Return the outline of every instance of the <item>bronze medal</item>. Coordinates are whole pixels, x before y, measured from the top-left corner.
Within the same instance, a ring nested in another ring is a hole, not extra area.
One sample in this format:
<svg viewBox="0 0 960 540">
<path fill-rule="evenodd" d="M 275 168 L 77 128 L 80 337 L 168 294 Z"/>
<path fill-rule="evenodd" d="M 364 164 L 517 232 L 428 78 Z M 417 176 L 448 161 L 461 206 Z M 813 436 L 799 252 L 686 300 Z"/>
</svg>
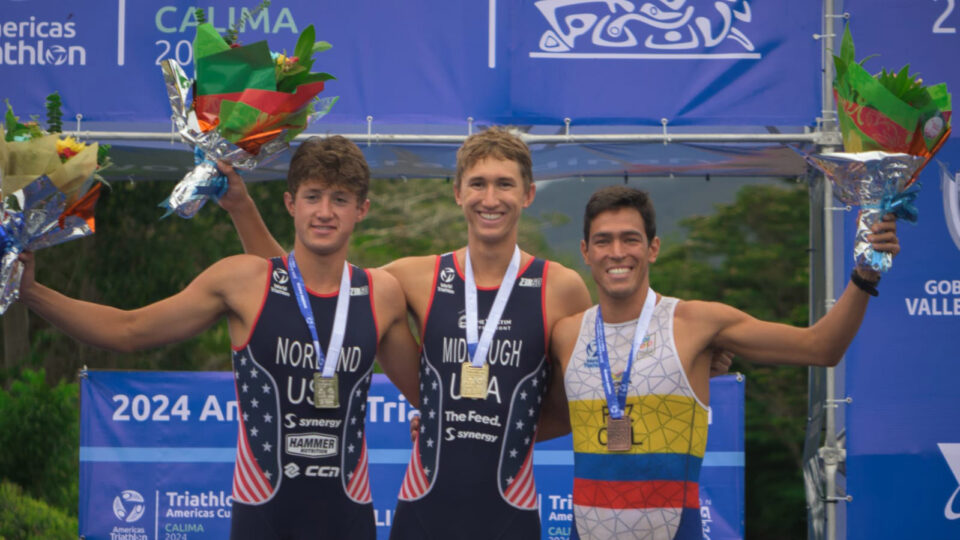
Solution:
<svg viewBox="0 0 960 540">
<path fill-rule="evenodd" d="M 475 367 L 469 362 L 462 363 L 460 392 L 462 397 L 474 399 L 485 399 L 487 395 L 489 372 L 489 365 L 485 363 L 479 367 Z"/>
<path fill-rule="evenodd" d="M 331 377 L 323 377 L 320 372 L 316 372 L 313 379 L 314 391 L 314 406 L 319 409 L 333 409 L 339 407 L 339 388 L 338 377 L 336 373 Z"/>
<path fill-rule="evenodd" d="M 618 419 L 608 417 L 607 426 L 607 449 L 611 452 L 625 452 L 630 450 L 632 446 L 632 427 L 630 418 L 626 416 Z"/>
</svg>

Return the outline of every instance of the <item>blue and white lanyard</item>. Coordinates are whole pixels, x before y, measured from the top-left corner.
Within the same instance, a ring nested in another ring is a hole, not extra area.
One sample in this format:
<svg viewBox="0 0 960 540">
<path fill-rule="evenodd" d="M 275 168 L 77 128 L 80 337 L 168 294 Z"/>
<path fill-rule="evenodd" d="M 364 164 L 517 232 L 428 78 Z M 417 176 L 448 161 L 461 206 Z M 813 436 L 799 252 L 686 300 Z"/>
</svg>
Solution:
<svg viewBox="0 0 960 540">
<path fill-rule="evenodd" d="M 487 353 L 513 288 L 519 268 L 520 258 L 520 251 L 516 244 L 511 260 L 495 297 L 493 305 L 485 322 L 482 333 L 478 339 L 477 290 L 470 255 L 469 248 L 466 248 L 465 265 L 466 339 L 472 366 L 476 368 L 482 367 L 486 360 Z"/>
<path fill-rule="evenodd" d="M 623 417 L 629 386 L 632 363 L 635 353 L 639 350 L 651 321 L 656 301 L 656 296 L 652 288 L 648 288 L 647 296 L 636 326 L 632 343 L 625 370 L 622 376 L 619 388 L 615 391 L 612 377 L 601 309 L 598 304 L 595 322 L 595 339 L 598 352 L 601 377 L 610 417 L 614 419 L 619 419 Z"/>
<path fill-rule="evenodd" d="M 350 298 L 350 288 L 349 265 L 345 260 L 341 278 L 332 332 L 325 356 L 321 349 L 311 306 L 308 295 L 293 252 L 288 257 L 289 275 L 295 291 L 295 295 L 299 309 L 309 329 L 317 356 L 317 366 L 318 370 L 322 369 L 322 377 L 327 378 L 333 378 L 344 338 Z"/>
</svg>

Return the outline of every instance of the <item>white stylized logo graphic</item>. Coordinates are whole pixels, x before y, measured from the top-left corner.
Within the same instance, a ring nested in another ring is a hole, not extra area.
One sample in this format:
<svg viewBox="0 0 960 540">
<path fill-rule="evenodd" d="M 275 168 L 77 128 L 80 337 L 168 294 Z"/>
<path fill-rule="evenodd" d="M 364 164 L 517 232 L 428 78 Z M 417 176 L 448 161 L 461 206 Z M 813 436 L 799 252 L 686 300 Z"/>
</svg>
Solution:
<svg viewBox="0 0 960 540">
<path fill-rule="evenodd" d="M 960 512 L 954 510 L 955 502 L 960 491 L 960 443 L 938 443 L 938 446 L 946 461 L 958 484 L 957 488 L 950 497 L 945 506 L 944 513 L 947 520 L 955 520 L 960 519 Z"/>
<path fill-rule="evenodd" d="M 291 462 L 284 466 L 284 471 L 285 475 L 289 478 L 294 478 L 300 475 L 300 468 L 295 462 Z"/>
<path fill-rule="evenodd" d="M 289 277 L 287 271 L 281 268 L 278 268 L 273 271 L 272 275 L 273 279 L 276 283 L 281 285 L 285 284 L 289 281 Z"/>
<path fill-rule="evenodd" d="M 958 249 L 960 249 L 960 173 L 953 175 L 941 163 L 941 170 L 942 188 L 945 220 L 950 234 Z"/>
<path fill-rule="evenodd" d="M 124 490 L 120 495 L 116 496 L 113 502 L 113 512 L 117 519 L 129 523 L 136 522 L 142 517 L 145 512 L 146 507 L 142 495 L 133 490 Z"/>
<path fill-rule="evenodd" d="M 0 65 L 15 66 L 86 66 L 87 51 L 84 46 L 74 44 L 79 30 L 77 21 L 48 19 L 37 14 L 20 20 L 8 20 L 3 23 L 3 29 L 0 33 Z"/>
<path fill-rule="evenodd" d="M 448 268 L 443 268 L 440 272 L 439 277 L 442 282 L 447 283 L 452 282 L 455 276 L 455 272 L 452 268 L 446 267 Z"/>
<path fill-rule="evenodd" d="M 534 3 L 549 25 L 540 38 L 537 51 L 529 53 L 533 58 L 599 58 L 668 59 L 672 58 L 735 59 L 760 59 L 761 55 L 747 35 L 738 27 L 739 23 L 748 23 L 753 20 L 749 0 L 702 1 L 688 0 L 652 0 L 648 1 L 612 0 L 540 0 Z"/>
</svg>

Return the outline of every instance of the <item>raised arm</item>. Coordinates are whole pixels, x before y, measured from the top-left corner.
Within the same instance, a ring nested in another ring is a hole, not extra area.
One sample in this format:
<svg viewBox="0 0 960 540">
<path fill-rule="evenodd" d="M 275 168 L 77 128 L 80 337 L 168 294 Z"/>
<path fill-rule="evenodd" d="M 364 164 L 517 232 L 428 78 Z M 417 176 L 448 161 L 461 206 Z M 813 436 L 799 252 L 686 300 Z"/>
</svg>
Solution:
<svg viewBox="0 0 960 540">
<path fill-rule="evenodd" d="M 424 256 L 404 257 L 391 262 L 380 268 L 397 279 L 402 290 L 406 304 L 406 308 L 414 315 L 418 331 L 422 333 L 423 320 L 429 307 L 434 273 L 440 258 L 435 255 Z"/>
<path fill-rule="evenodd" d="M 762 363 L 833 366 L 839 362 L 860 327 L 870 295 L 851 281 L 835 304 L 822 319 L 809 328 L 798 328 L 782 324 L 760 321 L 732 307 L 717 303 L 701 302 L 683 302 L 677 309 L 677 317 L 690 330 L 684 334 L 705 337 L 708 345 L 729 350 L 748 360 Z M 884 221 L 874 225 L 874 233 L 870 236 L 875 250 L 899 254 L 894 221 L 887 216 Z M 856 271 L 862 281 L 875 283 L 880 276 L 871 270 L 858 268 Z"/>
<path fill-rule="evenodd" d="M 229 214 L 242 243 L 245 253 L 251 254 L 264 258 L 283 256 L 286 252 L 272 236 L 262 218 L 253 200 L 249 195 L 242 178 L 229 164 L 221 161 L 218 165 L 219 169 L 227 176 L 229 189 L 219 201 L 220 206 Z"/>
<path fill-rule="evenodd" d="M 419 364 L 418 347 L 411 334 L 403 293 L 399 283 L 393 276 L 381 269 L 371 269 L 370 274 L 374 285 L 373 290 L 377 321 L 383 330 L 378 347 L 377 359 L 386 375 L 414 407 L 419 406 Z"/>
<path fill-rule="evenodd" d="M 131 310 L 124 310 L 70 298 L 36 282 L 34 278 L 34 263 L 32 254 L 21 254 L 21 260 L 25 265 L 20 292 L 20 301 L 60 330 L 78 340 L 97 347 L 122 352 L 129 352 L 180 341 L 197 334 L 214 324 L 221 316 L 228 315 L 231 320 L 231 334 L 235 341 L 249 329 L 256 311 L 257 296 L 251 286 L 256 281 L 265 283 L 268 268 L 266 261 L 251 256 L 238 256 L 222 260 L 204 271 L 180 293 L 142 308 Z"/>
<path fill-rule="evenodd" d="M 537 432 L 537 441 L 543 441 L 570 433 L 569 411 L 563 381 L 564 367 L 572 350 L 572 344 L 567 348 L 565 340 L 578 335 L 580 317 L 570 317 L 588 309 L 591 304 L 589 293 L 581 277 L 574 271 L 551 261 L 547 275 L 548 283 L 546 293 L 547 322 L 550 327 L 548 350 L 551 360 L 551 377 L 545 400 L 542 407 Z M 564 343 L 558 346 L 559 341 Z"/>
</svg>

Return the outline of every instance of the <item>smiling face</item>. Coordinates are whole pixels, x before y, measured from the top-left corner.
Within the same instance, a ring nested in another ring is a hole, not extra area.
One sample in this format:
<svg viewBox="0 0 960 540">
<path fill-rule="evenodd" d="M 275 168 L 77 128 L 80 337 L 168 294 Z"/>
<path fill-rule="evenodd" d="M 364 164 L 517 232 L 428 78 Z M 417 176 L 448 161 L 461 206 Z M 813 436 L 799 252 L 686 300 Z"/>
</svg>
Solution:
<svg viewBox="0 0 960 540">
<path fill-rule="evenodd" d="M 660 245 L 659 238 L 648 239 L 645 229 L 643 217 L 637 209 L 630 207 L 620 207 L 600 212 L 591 220 L 586 240 L 581 241 L 581 252 L 585 262 L 590 268 L 600 294 L 614 300 L 628 300 L 649 287 L 649 266 L 656 260 Z"/>
<path fill-rule="evenodd" d="M 528 207 L 534 200 L 535 188 L 533 184 L 526 185 L 521 174 L 519 165 L 515 161 L 488 157 L 479 160 L 465 170 L 454 191 L 456 201 L 463 209 L 468 225 L 468 233 L 471 239 L 487 243 L 508 242 L 515 243 L 518 223 L 523 208 Z"/>
<path fill-rule="evenodd" d="M 360 200 L 357 194 L 346 187 L 311 179 L 300 183 L 295 194 L 285 193 L 284 198 L 287 210 L 294 219 L 297 247 L 303 247 L 318 255 L 324 256 L 346 251 L 350 236 L 357 222 L 361 221 L 367 213 L 370 204 L 368 199 Z"/>
</svg>

